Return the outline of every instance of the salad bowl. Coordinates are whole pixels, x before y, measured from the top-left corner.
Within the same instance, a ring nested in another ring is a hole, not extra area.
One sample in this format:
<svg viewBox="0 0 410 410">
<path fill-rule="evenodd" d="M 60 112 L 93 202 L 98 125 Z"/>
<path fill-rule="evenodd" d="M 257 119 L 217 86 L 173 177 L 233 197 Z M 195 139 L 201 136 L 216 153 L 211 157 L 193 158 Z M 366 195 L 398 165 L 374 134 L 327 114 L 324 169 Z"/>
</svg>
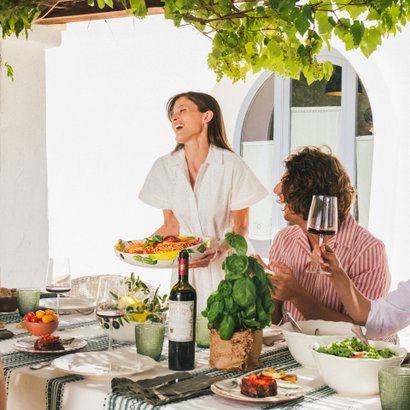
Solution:
<svg viewBox="0 0 410 410">
<path fill-rule="evenodd" d="M 355 352 L 354 357 L 343 357 L 317 351 L 321 346 L 318 342 L 312 346 L 312 353 L 320 375 L 326 384 L 340 394 L 349 396 L 372 395 L 378 394 L 379 390 L 378 381 L 378 373 L 380 369 L 387 367 L 399 367 L 406 356 L 408 350 L 394 344 L 381 341 L 370 341 L 370 346 L 379 351 L 387 348 L 393 352 L 395 356 L 389 357 L 372 358 L 372 354 L 368 356 L 359 351 Z M 338 354 L 343 354 L 343 350 L 333 350 Z M 345 339 L 339 343 L 344 344 L 348 339 Z"/>
</svg>

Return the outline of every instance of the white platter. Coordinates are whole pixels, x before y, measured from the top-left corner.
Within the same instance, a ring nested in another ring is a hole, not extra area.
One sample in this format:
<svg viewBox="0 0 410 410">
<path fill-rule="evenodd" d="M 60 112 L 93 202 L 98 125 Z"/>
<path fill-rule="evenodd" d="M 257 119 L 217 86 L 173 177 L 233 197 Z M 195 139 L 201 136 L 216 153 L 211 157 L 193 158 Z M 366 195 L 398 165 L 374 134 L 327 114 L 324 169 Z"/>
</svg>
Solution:
<svg viewBox="0 0 410 410">
<path fill-rule="evenodd" d="M 147 356 L 140 355 L 133 351 L 102 351 L 98 352 L 86 352 L 66 355 L 56 359 L 53 362 L 55 367 L 67 373 L 90 377 L 107 378 L 129 376 L 136 373 L 140 373 L 151 369 L 158 364 L 156 361 Z"/>
<path fill-rule="evenodd" d="M 87 310 L 95 308 L 95 300 L 91 298 L 69 297 L 60 297 L 60 311 L 66 311 Z M 50 309 L 56 310 L 57 306 L 57 298 L 45 298 L 40 300 L 39 305 L 41 308 Z"/>
<path fill-rule="evenodd" d="M 177 250 L 170 252 L 147 254 L 132 254 L 123 252 L 117 249 L 118 243 L 114 248 L 115 253 L 119 259 L 129 264 L 145 268 L 164 269 L 177 267 L 178 261 L 179 250 Z M 210 245 L 210 239 L 203 239 L 199 244 L 186 248 L 185 249 L 189 252 L 191 260 L 201 259 L 205 257 L 204 253 L 206 249 L 208 249 Z M 140 239 L 139 240 L 123 241 L 118 241 L 122 243 L 140 242 L 144 240 Z M 188 238 L 182 236 L 179 238 Z"/>
<path fill-rule="evenodd" d="M 30 336 L 17 340 L 13 345 L 14 349 L 19 351 L 40 354 L 50 354 L 67 353 L 77 351 L 83 348 L 87 345 L 87 341 L 78 338 L 74 338 L 70 343 L 61 350 L 57 350 L 43 351 L 34 349 L 34 343 L 39 337 Z M 64 346 L 64 340 L 68 340 L 68 338 L 63 338 L 62 341 Z"/>
<path fill-rule="evenodd" d="M 298 386 L 298 388 L 282 388 L 283 384 L 278 382 L 278 394 L 274 396 L 258 398 L 249 397 L 241 393 L 240 386 L 241 378 L 236 379 L 224 380 L 215 383 L 211 385 L 212 392 L 221 397 L 231 400 L 250 403 L 253 403 L 254 405 L 268 403 L 282 403 L 294 400 L 304 396 L 305 392 L 304 389 Z"/>
</svg>

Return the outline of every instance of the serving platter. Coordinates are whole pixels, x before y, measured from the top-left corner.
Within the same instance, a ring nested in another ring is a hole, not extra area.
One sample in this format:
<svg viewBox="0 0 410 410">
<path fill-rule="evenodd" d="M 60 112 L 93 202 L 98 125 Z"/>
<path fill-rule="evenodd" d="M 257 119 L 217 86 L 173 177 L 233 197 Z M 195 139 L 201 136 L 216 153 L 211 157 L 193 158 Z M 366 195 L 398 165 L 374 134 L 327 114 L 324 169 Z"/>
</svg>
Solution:
<svg viewBox="0 0 410 410">
<path fill-rule="evenodd" d="M 240 386 L 241 378 L 237 378 L 235 379 L 222 380 L 212 384 L 211 387 L 212 392 L 223 398 L 235 401 L 257 404 L 274 403 L 278 404 L 298 399 L 304 396 L 305 392 L 303 388 L 297 385 L 293 385 L 289 384 L 289 388 L 284 388 L 285 384 L 282 382 L 278 382 L 278 395 L 273 396 L 257 398 L 246 396 L 240 392 Z"/>
<path fill-rule="evenodd" d="M 98 352 L 82 352 L 63 356 L 58 358 L 53 361 L 55 367 L 67 373 L 80 375 L 87 377 L 107 378 L 118 377 L 123 377 L 147 371 L 156 366 L 158 362 L 147 356 L 140 355 L 133 351 L 100 351 Z"/>
<path fill-rule="evenodd" d="M 120 260 L 132 265 L 146 268 L 163 269 L 172 268 L 176 268 L 178 264 L 178 257 L 180 249 L 169 252 L 140 254 L 136 253 L 128 253 L 121 250 L 122 247 L 135 242 L 141 242 L 145 240 L 141 239 L 136 239 L 138 240 L 119 241 L 114 247 L 114 252 Z M 201 239 L 199 243 L 193 246 L 185 248 L 189 253 L 191 260 L 196 260 L 205 257 L 204 253 L 210 246 L 210 239 Z M 189 238 L 181 236 L 178 238 Z"/>
<path fill-rule="evenodd" d="M 46 351 L 38 350 L 34 349 L 34 344 L 38 337 L 29 336 L 19 339 L 13 344 L 13 348 L 18 351 L 39 354 L 49 354 L 68 353 L 77 351 L 83 348 L 87 345 L 87 341 L 77 338 L 61 339 L 64 349 L 60 350 L 52 350 Z"/>
</svg>

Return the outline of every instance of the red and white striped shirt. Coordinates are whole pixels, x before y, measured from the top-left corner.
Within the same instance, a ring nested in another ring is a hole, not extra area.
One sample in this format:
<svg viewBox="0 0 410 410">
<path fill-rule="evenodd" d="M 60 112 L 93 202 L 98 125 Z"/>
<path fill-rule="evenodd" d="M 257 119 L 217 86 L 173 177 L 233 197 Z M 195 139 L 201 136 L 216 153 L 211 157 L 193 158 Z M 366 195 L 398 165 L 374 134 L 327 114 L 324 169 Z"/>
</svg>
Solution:
<svg viewBox="0 0 410 410">
<path fill-rule="evenodd" d="M 356 222 L 352 216 L 348 215 L 344 222 L 340 225 L 339 232 L 326 243 L 334 250 L 343 267 L 356 286 L 365 296 L 371 300 L 386 296 L 390 286 L 390 276 L 384 244 Z M 341 302 L 328 276 L 319 274 L 306 272 L 310 263 L 311 249 L 306 233 L 297 224 L 285 228 L 278 233 L 273 240 L 269 256 L 269 264 L 276 262 L 284 263 L 291 268 L 298 283 L 325 306 L 336 311 L 348 314 Z M 284 307 L 289 310 L 296 320 L 306 320 L 303 316 L 291 302 L 285 300 Z"/>
</svg>

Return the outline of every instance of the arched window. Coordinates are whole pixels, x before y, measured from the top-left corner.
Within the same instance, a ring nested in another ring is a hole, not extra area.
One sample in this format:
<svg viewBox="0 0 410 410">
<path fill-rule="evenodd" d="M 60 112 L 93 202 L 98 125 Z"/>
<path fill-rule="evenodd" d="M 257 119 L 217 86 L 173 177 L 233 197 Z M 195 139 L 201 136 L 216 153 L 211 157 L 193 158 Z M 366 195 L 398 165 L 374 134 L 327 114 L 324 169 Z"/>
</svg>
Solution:
<svg viewBox="0 0 410 410">
<path fill-rule="evenodd" d="M 243 102 L 235 133 L 234 146 L 269 190 L 273 189 L 283 173 L 283 161 L 289 154 L 302 146 L 311 145 L 328 145 L 339 158 L 347 170 L 353 183 L 357 187 L 358 201 L 353 211 L 360 224 L 367 227 L 369 206 L 373 143 L 371 107 L 364 88 L 350 63 L 336 51 L 322 53 L 320 57 L 334 63 L 334 73 L 329 81 L 324 80 L 308 85 L 303 75 L 299 80 L 279 77 L 271 73 L 262 74 L 251 89 Z M 251 208 L 250 237 L 257 251 L 266 257 L 272 236 L 287 223 L 283 219 L 280 205 L 271 196 L 260 203 Z"/>
</svg>

